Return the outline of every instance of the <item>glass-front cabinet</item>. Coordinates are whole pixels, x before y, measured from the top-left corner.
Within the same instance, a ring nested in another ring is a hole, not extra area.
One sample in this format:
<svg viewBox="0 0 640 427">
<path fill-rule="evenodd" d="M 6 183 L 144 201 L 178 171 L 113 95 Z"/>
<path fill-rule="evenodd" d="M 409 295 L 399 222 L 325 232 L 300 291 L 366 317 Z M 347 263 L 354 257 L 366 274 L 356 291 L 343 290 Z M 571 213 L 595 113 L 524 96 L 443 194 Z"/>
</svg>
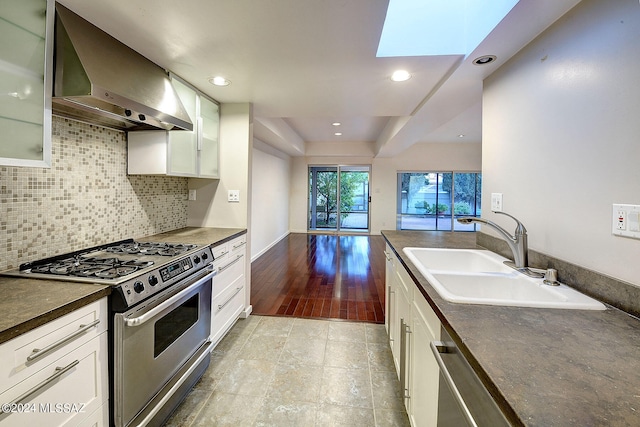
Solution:
<svg viewBox="0 0 640 427">
<path fill-rule="evenodd" d="M 172 75 L 172 83 L 193 124 L 193 131 L 178 130 L 170 131 L 137 131 L 128 133 L 128 174 L 179 176 L 219 179 L 219 131 L 220 113 L 218 104 L 179 78 Z"/>
<path fill-rule="evenodd" d="M 198 124 L 201 130 L 201 137 L 199 154 L 200 158 L 200 164 L 199 173 L 201 177 L 219 177 L 218 142 L 219 134 L 219 125 L 220 117 L 218 104 L 205 97 L 200 97 L 200 121 Z"/>
<path fill-rule="evenodd" d="M 14 166 L 51 167 L 51 84 L 54 1 L 40 0 L 2 0 L 0 10 L 0 51 L 0 164 Z"/>
<path fill-rule="evenodd" d="M 178 131 L 168 132 L 168 144 L 169 156 L 168 169 L 169 175 L 197 175 L 198 149 L 198 97 L 196 91 L 184 83 L 180 80 L 173 78 L 172 83 L 193 124 L 193 131 L 186 131 L 182 130 Z"/>
</svg>

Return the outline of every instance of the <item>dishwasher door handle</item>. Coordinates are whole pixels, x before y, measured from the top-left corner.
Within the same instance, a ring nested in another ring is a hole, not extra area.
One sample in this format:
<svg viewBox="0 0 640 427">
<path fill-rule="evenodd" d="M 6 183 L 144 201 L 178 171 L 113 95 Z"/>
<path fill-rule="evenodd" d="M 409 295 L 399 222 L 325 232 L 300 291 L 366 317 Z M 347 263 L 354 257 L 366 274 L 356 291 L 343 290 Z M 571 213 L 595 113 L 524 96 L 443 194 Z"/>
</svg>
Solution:
<svg viewBox="0 0 640 427">
<path fill-rule="evenodd" d="M 443 378 L 444 378 L 459 406 L 465 418 L 470 426 L 476 427 L 478 426 L 474 418 L 466 404 L 455 383 L 442 358 L 441 353 L 446 353 L 447 347 L 446 343 L 439 341 L 431 341 L 430 346 Z"/>
</svg>

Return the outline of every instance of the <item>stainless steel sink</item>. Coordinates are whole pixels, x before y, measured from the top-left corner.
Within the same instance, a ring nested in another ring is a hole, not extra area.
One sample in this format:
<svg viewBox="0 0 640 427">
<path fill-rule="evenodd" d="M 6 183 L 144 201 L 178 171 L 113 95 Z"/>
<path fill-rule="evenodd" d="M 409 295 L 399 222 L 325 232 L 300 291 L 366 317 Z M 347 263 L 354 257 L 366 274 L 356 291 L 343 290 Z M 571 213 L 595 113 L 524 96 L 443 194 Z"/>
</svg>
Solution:
<svg viewBox="0 0 640 427">
<path fill-rule="evenodd" d="M 606 310 L 603 304 L 565 285 L 551 286 L 544 284 L 542 279 L 528 277 L 504 265 L 505 258 L 486 250 L 419 248 L 404 248 L 404 253 L 432 285 L 441 297 L 449 302 L 458 303 L 527 307 L 598 310 Z"/>
</svg>

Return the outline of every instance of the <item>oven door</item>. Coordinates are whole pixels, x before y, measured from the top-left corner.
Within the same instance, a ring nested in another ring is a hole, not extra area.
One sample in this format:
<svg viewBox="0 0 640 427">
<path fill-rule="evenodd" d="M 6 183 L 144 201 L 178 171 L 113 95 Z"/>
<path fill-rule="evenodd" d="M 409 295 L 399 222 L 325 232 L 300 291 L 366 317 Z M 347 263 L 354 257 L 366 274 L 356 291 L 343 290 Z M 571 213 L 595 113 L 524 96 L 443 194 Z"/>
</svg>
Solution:
<svg viewBox="0 0 640 427">
<path fill-rule="evenodd" d="M 185 364 L 197 363 L 195 353 L 202 353 L 201 348 L 209 343 L 211 316 L 211 303 L 212 281 L 215 273 L 209 270 L 204 273 L 188 278 L 126 312 L 114 314 L 114 425 L 119 426 L 126 426 L 153 400 L 158 401 L 157 395 Z M 171 396 L 159 400 L 164 402 Z"/>
</svg>

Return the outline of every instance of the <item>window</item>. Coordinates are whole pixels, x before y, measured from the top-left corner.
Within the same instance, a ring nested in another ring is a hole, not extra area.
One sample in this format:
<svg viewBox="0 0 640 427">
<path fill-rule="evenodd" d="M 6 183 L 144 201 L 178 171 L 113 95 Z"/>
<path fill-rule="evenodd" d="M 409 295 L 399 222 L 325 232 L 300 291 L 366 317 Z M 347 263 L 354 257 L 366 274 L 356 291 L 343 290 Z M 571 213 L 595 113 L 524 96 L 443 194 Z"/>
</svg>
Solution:
<svg viewBox="0 0 640 427">
<path fill-rule="evenodd" d="M 477 217 L 481 216 L 481 173 L 445 172 L 403 172 L 398 174 L 397 229 L 408 230 L 475 231 L 475 223 L 469 224 L 461 224 L 456 221 L 456 217 L 470 216 Z"/>
</svg>

